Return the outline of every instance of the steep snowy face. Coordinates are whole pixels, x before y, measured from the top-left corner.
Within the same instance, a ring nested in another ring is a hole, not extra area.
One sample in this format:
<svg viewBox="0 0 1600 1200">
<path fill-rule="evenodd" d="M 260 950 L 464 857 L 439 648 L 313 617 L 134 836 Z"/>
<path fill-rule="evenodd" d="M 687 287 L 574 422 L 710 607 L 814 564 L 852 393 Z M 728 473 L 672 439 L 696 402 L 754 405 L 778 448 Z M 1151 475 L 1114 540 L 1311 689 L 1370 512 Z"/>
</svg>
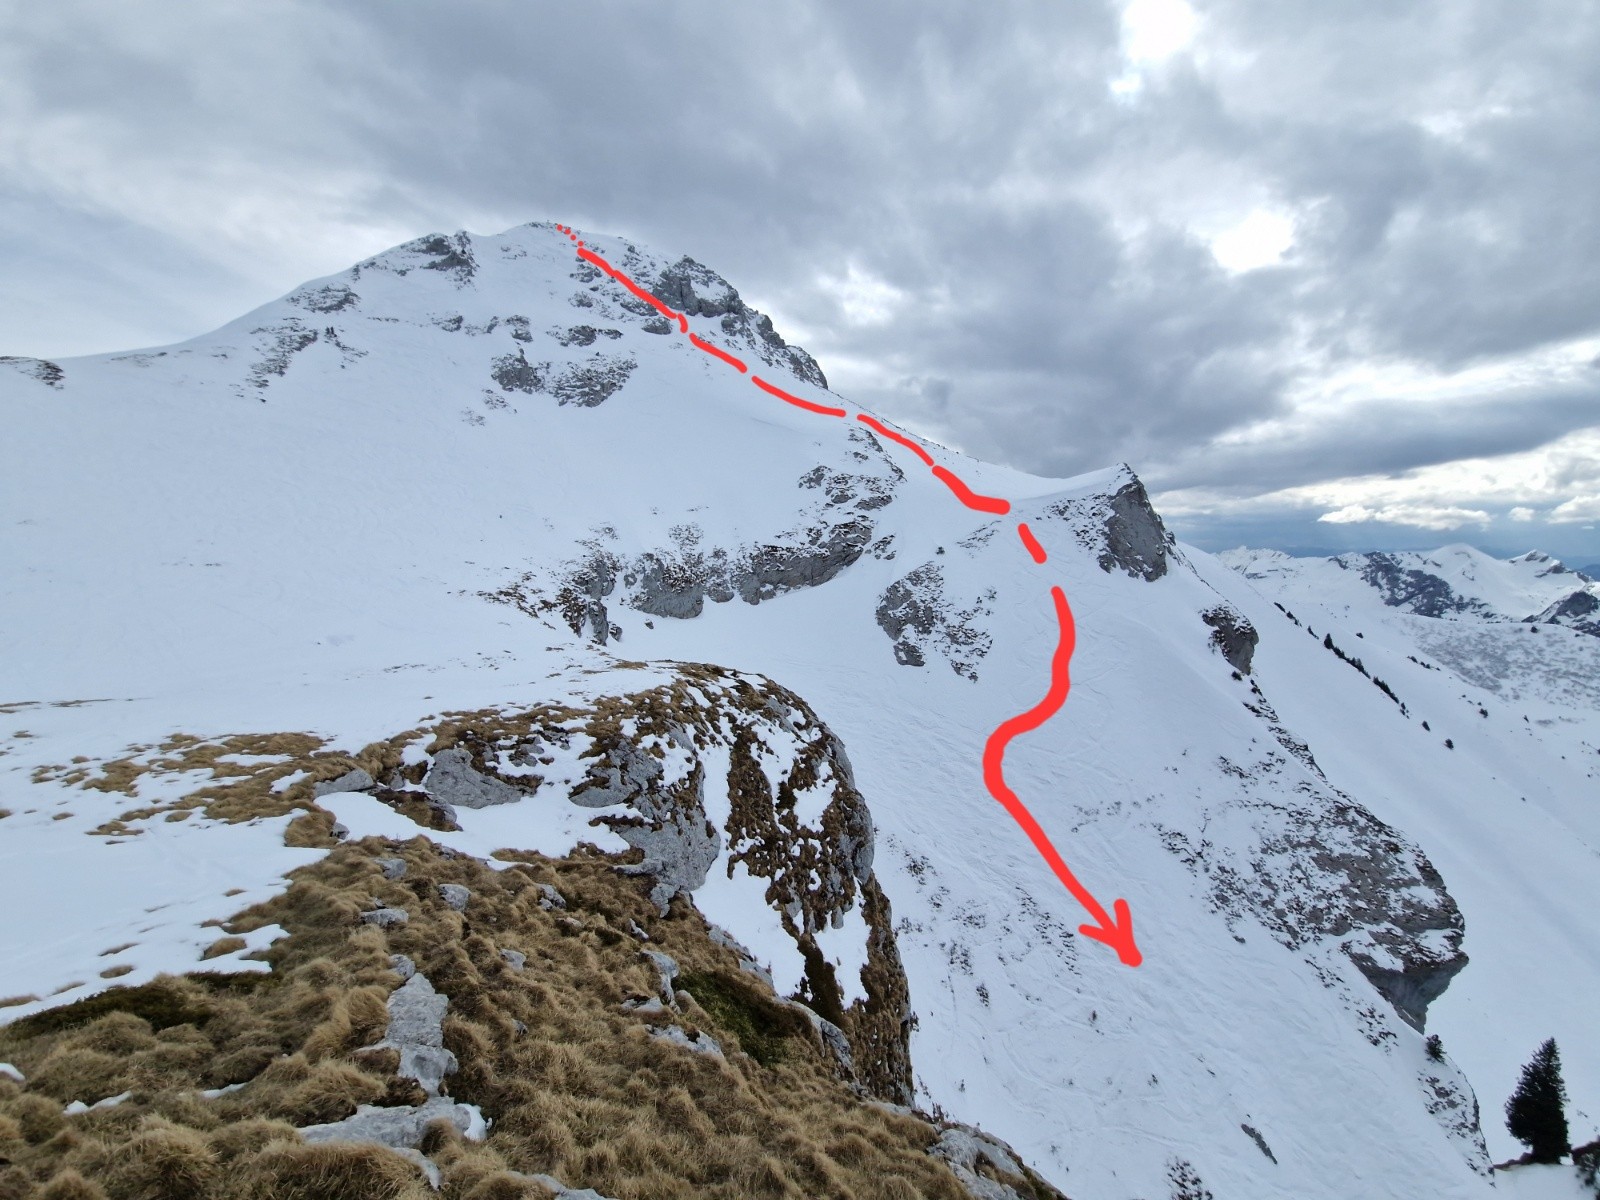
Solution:
<svg viewBox="0 0 1600 1200">
<path fill-rule="evenodd" d="M 1195 1177 L 1220 1195 L 1348 1198 L 1379 1177 L 1398 1194 L 1485 1195 L 1476 1108 L 1461 1072 L 1423 1052 L 1422 1025 L 1466 988 L 1482 1018 L 1460 1041 L 1514 1017 L 1523 996 L 1471 988 L 1481 960 L 1503 969 L 1506 940 L 1474 942 L 1477 917 L 1530 863 L 1535 843 L 1494 825 L 1466 854 L 1452 831 L 1477 776 L 1418 721 L 1447 698 L 1383 663 L 1384 692 L 1341 629 L 1337 657 L 1216 559 L 1177 546 L 1127 467 L 1056 481 L 989 466 L 898 431 L 828 391 L 821 371 L 707 267 L 605 238 L 537 224 L 499 235 L 419 238 L 180 347 L 56 363 L 0 363 L 0 403 L 25 452 L 4 476 L 0 634 L 17 732 L 4 739 L 5 837 L 80 890 L 131 862 L 119 904 L 157 910 L 171 968 L 204 945 L 198 920 L 229 915 L 228 887 L 266 888 L 279 866 L 172 877 L 144 850 L 282 835 L 278 816 L 245 828 L 145 812 L 271 758 L 298 804 L 282 745 L 346 755 L 454 720 L 472 735 L 417 744 L 364 788 L 304 798 L 352 825 L 362 813 L 471 848 L 633 847 L 664 891 L 683 891 L 789 989 L 863 1046 L 909 1038 L 916 1100 L 997 1132 L 1072 1195 L 1159 1195 Z M 1126 899 L 1143 964 L 1135 969 L 1084 930 L 1092 916 L 991 791 L 993 736 L 1067 683 L 1065 705 L 1005 746 L 1002 777 L 1097 904 Z M 58 916 L 48 951 L 23 943 L 31 975 L 0 994 L 89 991 L 111 931 L 93 906 Z M 461 723 L 459 713 L 555 713 L 539 730 Z M 914 1023 L 881 986 L 891 955 L 902 961 Z M 1469 875 L 1477 910 L 1458 904 L 1456 870 Z M 458 832 L 439 829 L 437 802 L 454 806 Z M 872 1084 L 883 1095 L 904 1082 L 898 1067 Z M 1570 879 L 1595 878 L 1572 845 Z"/>
<path fill-rule="evenodd" d="M 1301 661 L 1290 679 L 1263 678 L 1291 727 L 1313 731 L 1338 707 L 1347 735 L 1320 743 L 1319 758 L 1334 783 L 1363 797 L 1426 845 L 1464 913 L 1471 964 L 1430 1010 L 1430 1026 L 1489 1097 L 1508 1094 L 1543 1028 L 1587 1062 L 1569 1068 L 1580 1125 L 1600 1112 L 1600 1059 L 1589 1050 L 1582 1019 L 1563 998 L 1572 979 L 1587 978 L 1598 960 L 1592 925 L 1577 896 L 1592 893 L 1594 862 L 1600 851 L 1600 812 L 1592 802 L 1600 771 L 1600 644 L 1576 621 L 1524 616 L 1550 590 L 1572 589 L 1550 609 L 1585 610 L 1593 585 L 1538 551 L 1502 563 L 1471 552 L 1482 594 L 1499 594 L 1503 608 L 1479 617 L 1458 612 L 1429 617 L 1394 607 L 1332 559 L 1294 559 L 1273 551 L 1236 551 L 1220 556 L 1260 590 L 1249 610 L 1267 642 L 1288 633 L 1286 649 L 1343 666 L 1346 692 L 1315 690 L 1315 663 Z M 1390 721 L 1408 726 L 1407 737 L 1391 742 L 1350 708 L 1350 691 L 1383 698 Z M 1496 1120 L 1484 1124 L 1496 1160 L 1521 1153 Z M 1419 557 L 1446 563 L 1451 555 L 1442 551 Z"/>
</svg>

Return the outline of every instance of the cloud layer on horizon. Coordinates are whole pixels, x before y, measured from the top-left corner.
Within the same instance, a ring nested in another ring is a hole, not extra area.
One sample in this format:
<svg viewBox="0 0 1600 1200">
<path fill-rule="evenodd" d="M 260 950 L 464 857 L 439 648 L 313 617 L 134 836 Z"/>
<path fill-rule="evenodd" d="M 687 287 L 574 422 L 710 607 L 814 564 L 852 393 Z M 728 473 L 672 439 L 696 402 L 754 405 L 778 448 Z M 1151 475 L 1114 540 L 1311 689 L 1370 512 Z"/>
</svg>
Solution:
<svg viewBox="0 0 1600 1200">
<path fill-rule="evenodd" d="M 62 354 L 185 337 L 393 243 L 435 228 L 486 231 L 551 217 L 708 261 L 817 356 L 842 392 L 965 451 L 1051 476 L 1129 460 L 1203 541 L 1232 519 L 1301 528 L 1437 531 L 1536 528 L 1579 552 L 1600 509 L 1600 367 L 1600 104 L 1600 4 L 1477 0 L 1288 7 L 1265 0 L 952 3 L 655 6 L 607 2 L 518 12 L 480 0 L 361 9 L 290 0 L 246 7 L 183 0 L 137 11 L 100 0 L 64 0 L 0 15 L 0 246 L 13 270 L 0 352 Z"/>
</svg>

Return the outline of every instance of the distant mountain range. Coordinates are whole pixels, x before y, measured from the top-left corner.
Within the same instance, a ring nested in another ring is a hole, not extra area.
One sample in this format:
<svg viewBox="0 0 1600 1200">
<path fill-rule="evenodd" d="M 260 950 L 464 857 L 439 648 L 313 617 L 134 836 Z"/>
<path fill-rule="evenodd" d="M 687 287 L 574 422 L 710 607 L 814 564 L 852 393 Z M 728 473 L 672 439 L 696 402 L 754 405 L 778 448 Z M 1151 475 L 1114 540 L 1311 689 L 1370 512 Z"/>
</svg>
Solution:
<svg viewBox="0 0 1600 1200">
<path fill-rule="evenodd" d="M 1457 543 L 1432 552 L 1350 553 L 1323 558 L 1296 558 L 1277 551 L 1240 549 L 1221 553 L 1219 558 L 1240 573 L 1282 595 L 1316 595 L 1321 603 L 1342 603 L 1348 609 L 1376 599 L 1384 605 L 1419 616 L 1564 625 L 1584 633 L 1600 635 L 1600 586 L 1588 572 L 1571 570 L 1555 558 L 1536 550 L 1503 561 Z"/>
</svg>

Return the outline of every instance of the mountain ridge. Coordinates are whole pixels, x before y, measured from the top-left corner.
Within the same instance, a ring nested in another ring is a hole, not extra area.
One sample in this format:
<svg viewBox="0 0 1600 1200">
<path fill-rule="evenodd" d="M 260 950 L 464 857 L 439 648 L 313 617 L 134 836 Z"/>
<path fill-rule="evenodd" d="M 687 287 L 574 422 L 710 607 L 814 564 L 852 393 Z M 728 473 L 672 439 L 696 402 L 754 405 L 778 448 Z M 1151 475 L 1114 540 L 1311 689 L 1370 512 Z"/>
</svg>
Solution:
<svg viewBox="0 0 1600 1200">
<path fill-rule="evenodd" d="M 1 745 L 7 790 L 31 798 L 4 830 L 83 888 L 125 848 L 189 838 L 262 900 L 289 861 L 281 827 L 143 817 L 116 847 L 60 851 L 127 805 L 91 785 L 162 757 L 161 741 L 180 731 L 223 754 L 226 731 L 307 730 L 349 753 L 453 713 L 569 702 L 592 680 L 708 662 L 789 689 L 842 741 L 878 834 L 875 859 L 918 1020 L 910 1038 L 916 1102 L 995 1131 L 1051 1182 L 1087 1196 L 1164 1192 L 1179 1159 L 1221 1194 L 1343 1196 L 1357 1174 L 1442 1196 L 1484 1195 L 1487 1158 L 1465 1074 L 1425 1055 L 1420 1026 L 1462 995 L 1445 1043 L 1493 1087 L 1498 1022 L 1574 1022 L 1570 1005 L 1482 986 L 1518 952 L 1589 952 L 1559 894 L 1538 890 L 1513 914 L 1544 913 L 1551 932 L 1517 938 L 1486 917 L 1538 839 L 1566 838 L 1553 856 L 1563 878 L 1586 879 L 1584 815 L 1553 797 L 1581 768 L 1550 763 L 1590 733 L 1551 725 L 1528 734 L 1473 712 L 1396 645 L 1367 659 L 1409 704 L 1406 713 L 1217 560 L 1173 540 L 1126 466 L 1060 482 L 938 451 L 975 492 L 1010 498 L 1007 519 L 969 509 L 908 450 L 859 422 L 827 421 L 769 395 L 656 322 L 662 314 L 574 255 L 569 238 L 548 222 L 494 235 L 420 238 L 181 346 L 0 373 L 0 402 L 32 453 L 5 489 L 5 550 L 20 569 L 3 594 L 17 713 L 33 727 Z M 1046 692 L 1055 638 L 1049 583 L 1069 596 L 1078 627 L 1071 696 L 1061 714 L 1014 747 L 1006 776 L 1097 894 L 1129 896 L 1147 961 L 1137 972 L 1079 936 L 1077 908 L 982 787 L 983 739 Z M 506 805 L 455 811 L 474 855 L 507 844 L 553 854 L 588 839 L 621 854 L 573 778 Z M 778 371 L 797 397 L 838 407 L 821 374 L 710 281 L 685 269 L 690 289 L 667 290 L 699 336 Z M 187 890 L 128 859 L 127 897 L 171 905 L 163 954 L 146 951 L 130 980 L 198 953 L 196 923 L 231 912 L 216 874 Z M 103 947 L 91 912 L 65 912 L 15 950 L 20 993 L 70 984 Z M 360 788 L 311 802 L 357 837 L 411 820 Z M 586 244 L 656 283 L 683 261 L 585 233 Z M 1462 840 L 1445 796 L 1494 774 L 1474 837 Z M 703 885 L 690 889 L 714 922 L 733 930 L 760 907 Z M 144 771 L 139 806 L 184 800 L 193 782 Z M 405 792 L 422 794 L 442 751 L 416 746 Z M 1313 1089 L 1293 1055 L 1337 1065 L 1338 1091 Z M 762 768 L 773 802 L 792 769 L 775 757 Z M 1361 644 L 1332 618 L 1315 624 L 1351 655 Z M 773 964 L 797 951 L 750 935 L 751 950 Z M 509 786 L 497 755 L 474 756 L 473 771 Z M 845 926 L 832 969 L 843 971 L 861 927 Z M 1014 541 L 1019 520 L 1038 536 L 1044 565 Z M 1360 1161 L 1322 1134 L 1348 1126 Z M 658 797 L 684 781 L 665 774 L 639 793 Z M 219 848 L 249 838 L 258 864 Z M 723 843 L 711 864 L 742 880 Z M 1502 809 L 1530 795 L 1537 814 Z"/>
</svg>

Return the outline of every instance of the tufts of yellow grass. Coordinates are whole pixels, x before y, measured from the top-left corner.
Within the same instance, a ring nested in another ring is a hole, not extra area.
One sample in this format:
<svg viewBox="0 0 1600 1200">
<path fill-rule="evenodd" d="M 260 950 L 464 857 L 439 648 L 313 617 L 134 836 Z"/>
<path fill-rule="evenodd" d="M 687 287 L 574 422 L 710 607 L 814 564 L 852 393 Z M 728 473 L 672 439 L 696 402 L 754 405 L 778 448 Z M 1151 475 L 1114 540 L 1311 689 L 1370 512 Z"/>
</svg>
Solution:
<svg viewBox="0 0 1600 1200">
<path fill-rule="evenodd" d="M 840 1078 L 813 1031 L 710 938 L 703 918 L 680 897 L 663 917 L 648 899 L 648 882 L 618 872 L 619 860 L 589 850 L 557 861 L 530 854 L 499 871 L 418 837 L 402 844 L 367 838 L 298 871 L 286 893 L 229 921 L 230 936 L 273 922 L 290 932 L 267 951 L 271 974 L 166 976 L 139 988 L 119 988 L 0 1028 L 0 1057 L 21 1067 L 27 1084 L 0 1082 L 0 1198 L 288 1200 L 418 1200 L 432 1194 L 414 1162 L 381 1147 L 301 1143 L 294 1127 L 342 1119 L 362 1104 L 416 1104 L 424 1098 L 413 1081 L 395 1077 L 395 1052 L 367 1050 L 384 1035 L 387 995 L 399 982 L 389 956 L 405 954 L 450 1001 L 443 1034 L 460 1067 L 445 1085 L 455 1100 L 479 1105 L 493 1123 L 486 1142 L 466 1142 L 447 1124 L 435 1124 L 420 1147 L 440 1169 L 443 1200 L 518 1200 L 550 1194 L 530 1177 L 540 1172 L 619 1200 L 800 1197 L 967 1199 L 949 1168 L 926 1153 L 941 1131 L 932 1119 L 871 1104 Z M 659 992 L 659 976 L 645 948 L 671 954 L 682 970 L 675 1009 L 645 1014 L 627 1006 Z M 717 1040 L 722 1056 L 695 1053 L 651 1035 L 668 1024 Z M 358 919 L 377 902 L 408 910 L 410 922 L 385 932 Z M 438 895 L 441 883 L 461 883 L 472 891 L 465 913 L 451 910 Z M 115 1106 L 64 1117 L 69 1100 L 94 1101 L 131 1092 Z M 568 902 L 566 911 L 542 909 L 539 884 L 554 886 Z M 385 879 L 377 857 L 404 858 L 404 876 Z M 201 1090 L 244 1085 L 208 1100 Z M 517 971 L 500 951 L 525 955 Z"/>
</svg>

